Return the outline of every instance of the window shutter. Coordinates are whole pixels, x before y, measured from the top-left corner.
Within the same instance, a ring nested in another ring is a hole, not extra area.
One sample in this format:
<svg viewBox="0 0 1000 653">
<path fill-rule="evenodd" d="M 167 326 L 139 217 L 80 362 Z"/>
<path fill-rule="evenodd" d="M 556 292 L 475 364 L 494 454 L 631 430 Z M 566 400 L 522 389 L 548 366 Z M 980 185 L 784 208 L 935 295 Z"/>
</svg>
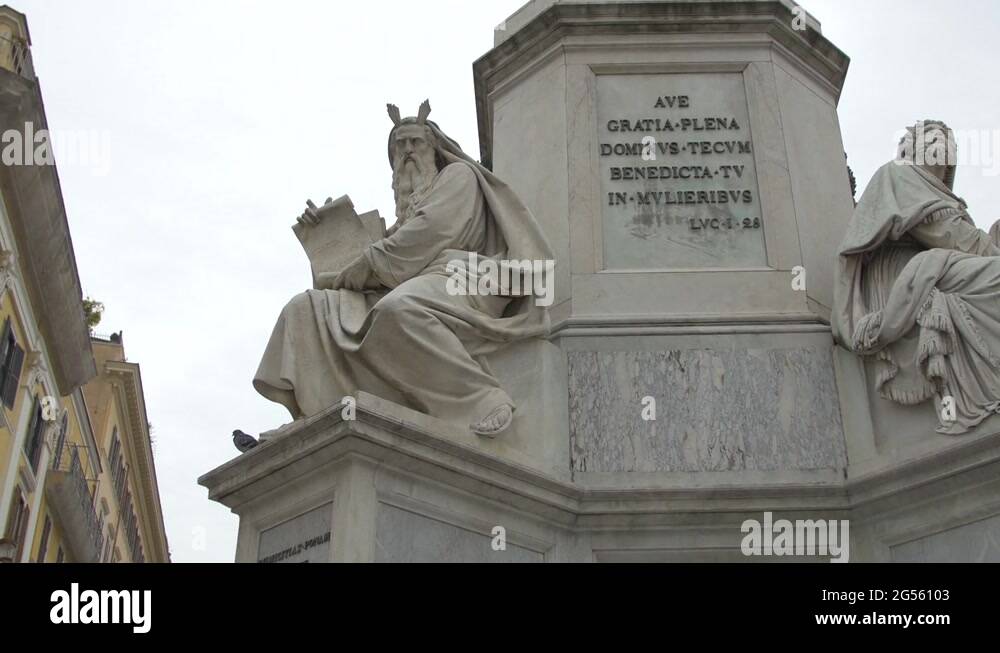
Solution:
<svg viewBox="0 0 1000 653">
<path fill-rule="evenodd" d="M 45 563 L 45 559 L 47 554 L 47 548 L 49 539 L 51 532 L 52 523 L 50 517 L 46 514 L 39 549 L 38 557 L 36 561 L 38 563 Z"/>
<path fill-rule="evenodd" d="M 42 410 L 40 401 L 36 398 L 29 427 L 24 445 L 24 448 L 33 471 L 37 471 L 38 455 L 41 449 L 39 439 L 39 433 L 43 425 L 42 416 Z"/>
<path fill-rule="evenodd" d="M 56 446 L 55 455 L 55 461 L 52 466 L 55 469 L 59 469 L 65 445 L 68 427 L 68 411 L 64 411 L 63 414 Z"/>
<path fill-rule="evenodd" d="M 15 490 L 15 495 L 12 501 L 6 529 L 6 534 L 13 542 L 15 546 L 15 551 L 14 562 L 20 562 L 27 533 L 27 525 L 29 514 L 28 506 L 24 497 L 20 491 Z"/>
<path fill-rule="evenodd" d="M 17 535 L 17 560 L 20 561 L 22 555 L 26 544 L 29 518 L 30 516 L 30 510 L 26 505 L 24 511 L 21 517 L 21 521 L 19 531 Z"/>
<path fill-rule="evenodd" d="M 3 381 L 3 404 L 9 409 L 13 409 L 16 398 L 18 385 L 25 356 L 25 351 L 18 345 L 14 342 L 10 365 L 7 370 L 6 378 Z"/>
<path fill-rule="evenodd" d="M 10 316 L 5 321 L 1 336 L 0 337 L 0 365 L 6 365 L 11 337 L 10 336 L 12 329 Z"/>
</svg>

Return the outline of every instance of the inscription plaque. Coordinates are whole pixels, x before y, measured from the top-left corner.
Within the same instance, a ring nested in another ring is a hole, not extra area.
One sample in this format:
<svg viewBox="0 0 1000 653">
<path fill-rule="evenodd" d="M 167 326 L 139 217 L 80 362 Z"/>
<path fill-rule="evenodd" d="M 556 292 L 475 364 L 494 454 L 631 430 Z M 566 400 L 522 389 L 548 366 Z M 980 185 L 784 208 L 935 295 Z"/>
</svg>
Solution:
<svg viewBox="0 0 1000 653">
<path fill-rule="evenodd" d="M 696 73 L 601 75 L 597 76 L 599 165 L 602 192 L 605 268 L 611 270 L 650 270 L 696 268 L 766 267 L 762 214 L 743 74 L 735 73 Z"/>
<path fill-rule="evenodd" d="M 258 563 L 326 563 L 330 561 L 330 543 L 332 528 L 332 502 L 324 505 L 262 532 L 259 539 L 258 556 Z"/>
</svg>

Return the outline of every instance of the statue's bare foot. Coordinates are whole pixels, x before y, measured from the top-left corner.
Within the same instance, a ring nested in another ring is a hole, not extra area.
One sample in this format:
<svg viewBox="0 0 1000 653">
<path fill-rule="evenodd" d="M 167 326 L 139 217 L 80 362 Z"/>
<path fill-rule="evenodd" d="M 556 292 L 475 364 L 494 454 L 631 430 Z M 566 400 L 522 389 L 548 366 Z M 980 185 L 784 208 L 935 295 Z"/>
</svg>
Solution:
<svg viewBox="0 0 1000 653">
<path fill-rule="evenodd" d="M 487 416 L 477 423 L 471 425 L 471 430 L 478 435 L 489 438 L 494 438 L 503 432 L 511 426 L 513 419 L 514 407 L 508 404 L 504 404 L 491 411 Z"/>
<path fill-rule="evenodd" d="M 260 433 L 259 440 L 262 443 L 275 439 L 283 435 L 299 424 L 302 420 L 298 419 L 275 429 Z"/>
</svg>

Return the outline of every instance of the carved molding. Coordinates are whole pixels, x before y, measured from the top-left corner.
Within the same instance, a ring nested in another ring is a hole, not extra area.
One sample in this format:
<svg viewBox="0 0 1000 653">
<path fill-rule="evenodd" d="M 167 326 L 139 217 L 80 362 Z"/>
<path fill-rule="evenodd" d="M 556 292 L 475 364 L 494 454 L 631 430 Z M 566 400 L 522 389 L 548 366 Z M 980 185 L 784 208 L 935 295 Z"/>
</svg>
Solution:
<svg viewBox="0 0 1000 653">
<path fill-rule="evenodd" d="M 59 434 L 64 417 L 68 412 L 66 408 L 60 408 L 57 412 L 55 418 L 47 423 L 44 439 L 53 455 L 56 453 Z"/>
<path fill-rule="evenodd" d="M 0 249 L 0 297 L 6 291 L 17 272 L 16 256 L 12 251 Z"/>
<path fill-rule="evenodd" d="M 43 361 L 39 358 L 37 362 L 33 364 L 29 363 L 27 376 L 26 374 L 24 385 L 30 390 L 38 384 L 43 383 L 48 370 Z"/>
<path fill-rule="evenodd" d="M 44 357 L 41 351 L 32 349 L 27 352 L 25 360 L 25 365 L 27 372 L 24 382 L 24 386 L 30 391 L 37 383 L 47 387 L 45 380 L 48 375 L 48 368 L 44 361 Z"/>
</svg>

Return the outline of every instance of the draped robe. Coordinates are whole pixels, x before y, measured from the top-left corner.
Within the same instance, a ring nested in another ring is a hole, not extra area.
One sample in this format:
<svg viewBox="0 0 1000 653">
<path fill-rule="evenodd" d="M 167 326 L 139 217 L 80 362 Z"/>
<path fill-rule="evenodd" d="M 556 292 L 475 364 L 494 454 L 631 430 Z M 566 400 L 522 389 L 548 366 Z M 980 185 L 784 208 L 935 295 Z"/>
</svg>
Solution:
<svg viewBox="0 0 1000 653">
<path fill-rule="evenodd" d="M 448 165 L 439 171 L 409 217 L 393 234 L 367 248 L 363 254 L 382 290 L 363 293 L 347 290 L 310 290 L 294 298 L 281 313 L 254 379 L 254 387 L 265 397 L 286 406 L 295 419 L 311 416 L 335 404 L 360 389 L 448 421 L 469 424 L 502 404 L 515 405 L 487 366 L 484 356 L 511 341 L 548 334 L 548 314 L 527 296 L 453 295 L 447 289 L 450 262 L 468 260 L 470 253 L 493 258 L 547 256 L 549 249 L 531 214 L 515 199 L 512 192 L 486 169 L 464 156 L 456 145 L 437 131 Z"/>
<path fill-rule="evenodd" d="M 974 225 L 963 202 L 940 180 L 911 163 L 891 162 L 879 170 L 861 198 L 840 251 L 840 272 L 835 290 L 834 335 L 840 345 L 874 360 L 877 389 L 882 397 L 908 406 L 935 399 L 941 423 L 938 432 L 951 435 L 964 434 L 1000 410 L 1000 252 L 989 236 Z M 953 399 L 954 419 L 945 419 L 944 397 Z"/>
</svg>

